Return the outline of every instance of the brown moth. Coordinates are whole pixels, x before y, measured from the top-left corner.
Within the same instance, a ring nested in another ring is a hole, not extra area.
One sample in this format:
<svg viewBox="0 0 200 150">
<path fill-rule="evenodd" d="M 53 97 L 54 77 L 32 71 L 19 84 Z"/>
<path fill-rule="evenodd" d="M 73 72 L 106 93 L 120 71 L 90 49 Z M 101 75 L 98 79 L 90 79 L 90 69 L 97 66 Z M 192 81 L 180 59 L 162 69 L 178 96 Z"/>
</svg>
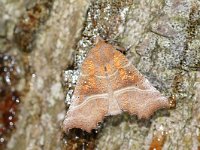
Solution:
<svg viewBox="0 0 200 150">
<path fill-rule="evenodd" d="M 98 122 L 101 122 L 105 116 L 121 114 L 123 112 L 127 112 L 131 114 L 136 114 L 140 118 L 147 118 L 151 116 L 156 110 L 163 108 L 169 108 L 170 106 L 167 98 L 161 95 L 161 93 L 152 86 L 149 82 L 131 63 L 123 54 L 118 51 L 111 45 L 106 43 L 102 40 L 99 40 L 95 47 L 91 49 L 84 61 L 82 65 L 80 77 L 79 78 L 72 98 L 72 102 L 66 115 L 63 124 L 63 129 L 66 131 L 72 128 L 80 128 L 90 133 L 92 129 L 96 128 Z"/>
</svg>

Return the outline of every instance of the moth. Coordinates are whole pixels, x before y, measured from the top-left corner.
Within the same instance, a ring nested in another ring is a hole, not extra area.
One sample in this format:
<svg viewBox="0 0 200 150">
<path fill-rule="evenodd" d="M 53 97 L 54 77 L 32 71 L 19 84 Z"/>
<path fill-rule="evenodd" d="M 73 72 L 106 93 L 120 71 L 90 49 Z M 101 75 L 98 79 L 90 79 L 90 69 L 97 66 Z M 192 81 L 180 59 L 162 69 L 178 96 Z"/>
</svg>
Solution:
<svg viewBox="0 0 200 150">
<path fill-rule="evenodd" d="M 82 65 L 81 70 L 74 93 L 72 97 L 72 102 L 67 113 L 63 122 L 63 129 L 67 131 L 72 128 L 80 128 L 90 133 L 92 129 L 96 128 L 97 124 L 102 121 L 105 116 L 115 115 L 120 114 L 123 112 L 127 112 L 132 115 L 136 115 L 140 118 L 148 118 L 157 110 L 162 108 L 166 108 L 170 107 L 168 99 L 162 95 L 159 91 L 154 88 L 150 83 L 132 64 L 122 53 L 118 51 L 111 45 L 102 40 L 99 40 L 95 47 L 90 50 Z"/>
</svg>

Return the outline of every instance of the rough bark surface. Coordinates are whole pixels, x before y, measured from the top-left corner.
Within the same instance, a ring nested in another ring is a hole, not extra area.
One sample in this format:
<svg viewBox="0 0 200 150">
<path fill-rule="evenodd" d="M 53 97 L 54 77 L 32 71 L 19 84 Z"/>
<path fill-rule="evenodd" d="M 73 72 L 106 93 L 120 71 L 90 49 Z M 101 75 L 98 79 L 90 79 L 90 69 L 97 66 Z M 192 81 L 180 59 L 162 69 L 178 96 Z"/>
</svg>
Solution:
<svg viewBox="0 0 200 150">
<path fill-rule="evenodd" d="M 107 149 L 111 150 L 118 149 L 148 149 L 153 147 L 167 149 L 200 149 L 200 2 L 196 0 L 137 0 L 133 1 L 129 0 L 124 1 L 118 0 L 114 2 L 107 0 L 88 1 L 76 0 L 56 0 L 49 2 L 43 0 L 39 1 L 23 0 L 19 1 L 9 0 L 11 1 L 1 0 L 0 7 L 0 53 L 4 53 L 14 56 L 21 66 L 22 77 L 18 83 L 17 89 L 22 93 L 20 108 L 16 125 L 16 130 L 12 133 L 7 145 L 7 149 L 19 150 L 26 149 L 43 149 L 47 150 L 52 149 L 78 149 L 76 143 L 64 147 L 62 139 L 62 132 L 60 126 L 66 112 L 65 103 L 70 105 L 70 100 L 79 72 L 80 66 L 92 44 L 93 37 L 99 35 L 114 45 L 122 46 L 129 49 L 126 53 L 126 55 L 143 75 L 160 91 L 165 95 L 169 96 L 173 94 L 176 98 L 176 108 L 169 110 L 163 110 L 155 113 L 150 120 L 140 120 L 134 116 L 125 114 L 106 118 L 93 142 L 94 146 L 86 148 L 91 149 Z M 16 27 L 20 24 L 20 29 L 16 33 L 23 33 L 20 40 L 15 37 Z M 162 143 L 154 143 L 155 137 L 159 137 L 162 136 Z M 72 70 L 66 70 L 64 80 L 62 76 L 63 71 L 73 64 Z M 33 11 L 27 11 L 34 7 L 36 4 L 40 7 Z M 75 58 L 71 53 L 76 53 Z M 65 84 L 64 89 L 62 85 L 63 81 Z M 22 50 L 28 48 L 28 52 Z"/>
</svg>

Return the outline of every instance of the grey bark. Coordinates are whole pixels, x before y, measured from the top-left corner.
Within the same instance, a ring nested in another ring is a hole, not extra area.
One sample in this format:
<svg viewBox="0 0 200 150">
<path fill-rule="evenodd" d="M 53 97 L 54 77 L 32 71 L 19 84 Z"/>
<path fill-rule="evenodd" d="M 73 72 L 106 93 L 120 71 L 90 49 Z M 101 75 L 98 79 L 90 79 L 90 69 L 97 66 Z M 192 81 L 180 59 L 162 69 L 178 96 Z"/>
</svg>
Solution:
<svg viewBox="0 0 200 150">
<path fill-rule="evenodd" d="M 100 35 L 114 45 L 122 46 L 128 48 L 131 44 L 131 48 L 127 51 L 126 55 L 141 73 L 145 75 L 155 87 L 165 95 L 169 96 L 172 94 L 176 96 L 177 104 L 175 109 L 158 111 L 148 120 L 138 120 L 137 117 L 124 114 L 120 116 L 115 116 L 107 118 L 102 125 L 103 126 L 95 140 L 95 145 L 96 149 L 148 149 L 151 143 L 153 136 L 158 132 L 163 131 L 167 132 L 166 139 L 162 149 L 198 149 L 200 146 L 200 38 L 200 2 L 197 0 L 165 0 L 112 1 L 100 0 L 96 1 L 54 0 L 50 9 L 49 16 L 46 21 L 38 26 L 34 41 L 35 45 L 30 53 L 21 52 L 19 47 L 15 46 L 13 34 L 15 25 L 19 23 L 20 17 L 26 14 L 26 9 L 35 5 L 36 1 L 32 2 L 22 1 L 6 1 L 4 0 L 0 2 L 0 14 L 1 18 L 0 25 L 0 33 L 1 37 L 0 42 L 1 52 L 6 53 L 9 46 L 9 53 L 14 56 L 20 62 L 22 70 L 22 78 L 19 82 L 19 91 L 25 93 L 21 97 L 19 120 L 17 121 L 16 130 L 12 135 L 7 145 L 7 149 L 13 149 L 17 150 L 28 149 L 64 149 L 62 138 L 62 131 L 60 127 L 63 118 L 66 111 L 65 107 L 65 103 L 70 103 L 70 99 L 78 74 L 81 64 L 92 45 L 93 40 L 96 35 Z M 65 69 L 72 64 L 76 71 L 66 71 L 64 80 L 61 75 Z M 11 44 L 4 44 L 5 39 L 11 41 Z M 31 71 L 27 72 L 26 67 L 29 66 Z M 66 82 L 63 89 L 62 82 Z"/>
</svg>

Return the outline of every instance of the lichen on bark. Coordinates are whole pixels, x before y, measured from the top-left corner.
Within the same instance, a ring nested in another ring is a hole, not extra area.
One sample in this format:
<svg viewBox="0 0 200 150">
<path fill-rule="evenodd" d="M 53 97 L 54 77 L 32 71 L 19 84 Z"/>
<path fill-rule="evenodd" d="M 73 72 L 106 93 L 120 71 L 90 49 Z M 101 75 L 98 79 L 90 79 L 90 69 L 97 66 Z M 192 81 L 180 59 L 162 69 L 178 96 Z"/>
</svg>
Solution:
<svg viewBox="0 0 200 150">
<path fill-rule="evenodd" d="M 137 117 L 126 114 L 106 118 L 95 136 L 85 136 L 86 133 L 79 135 L 80 141 L 74 140 L 68 148 L 79 148 L 85 144 L 85 148 L 92 149 L 126 149 L 149 149 L 154 136 L 161 132 L 167 133 L 162 148 L 165 149 L 198 149 L 200 146 L 200 118 L 199 114 L 200 108 L 200 43 L 200 2 L 197 0 L 134 0 L 119 0 L 115 1 L 107 0 L 70 1 L 58 0 L 53 0 L 50 6 L 48 5 L 47 11 L 43 11 L 47 17 L 45 21 L 41 21 L 33 28 L 37 28 L 29 36 L 34 35 L 28 43 L 30 50 L 28 53 L 21 52 L 19 44 L 17 47 L 14 31 L 20 20 L 28 11 L 36 5 L 45 4 L 46 0 L 36 1 L 6 1 L 4 0 L 0 2 L 0 43 L 1 53 L 7 53 L 19 60 L 25 75 L 23 82 L 25 86 L 20 88 L 24 93 L 21 98 L 19 117 L 16 126 L 16 130 L 12 135 L 6 149 L 68 149 L 63 146 L 60 126 L 66 110 L 65 103 L 70 102 L 70 96 L 72 95 L 81 64 L 92 45 L 94 38 L 99 35 L 113 45 L 122 46 L 129 49 L 124 53 L 132 62 L 140 72 L 144 74 L 157 89 L 167 96 L 175 95 L 177 101 L 175 109 L 167 110 L 162 110 L 156 113 L 148 120 L 138 120 Z M 70 142 L 70 138 L 77 138 L 74 136 L 68 136 L 66 142 Z M 65 78 L 61 78 L 64 71 Z M 68 91 L 67 98 L 64 97 Z"/>
</svg>

